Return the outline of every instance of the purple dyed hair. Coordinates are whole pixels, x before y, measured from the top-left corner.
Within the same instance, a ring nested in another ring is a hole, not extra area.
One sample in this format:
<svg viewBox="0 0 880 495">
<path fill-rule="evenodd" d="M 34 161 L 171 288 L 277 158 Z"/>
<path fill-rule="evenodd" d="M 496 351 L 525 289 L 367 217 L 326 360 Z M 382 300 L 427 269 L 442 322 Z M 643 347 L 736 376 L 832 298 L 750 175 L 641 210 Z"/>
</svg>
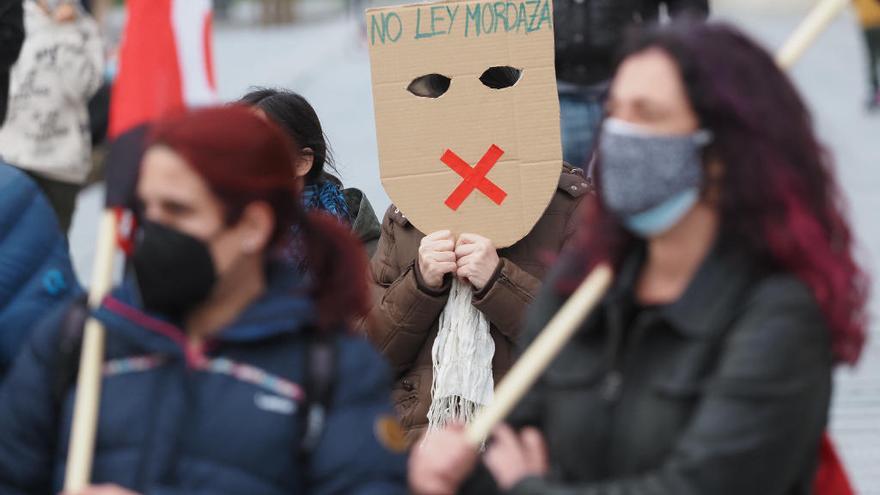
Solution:
<svg viewBox="0 0 880 495">
<path fill-rule="evenodd" d="M 788 77 L 778 67 L 766 51 L 736 29 L 726 24 L 681 20 L 665 26 L 656 26 L 631 34 L 619 60 L 656 48 L 670 56 L 677 66 L 691 104 L 703 128 L 713 131 L 714 140 L 705 153 L 725 165 L 720 184 L 721 237 L 726 246 L 747 252 L 764 270 L 793 273 L 811 289 L 827 320 L 832 333 L 832 348 L 837 361 L 852 364 L 857 361 L 865 340 L 868 279 L 852 255 L 853 239 L 836 182 L 832 173 L 832 159 L 814 135 L 811 115 Z M 578 249 L 588 257 L 569 257 L 580 277 L 602 260 L 619 266 L 621 256 L 635 241 L 595 197 L 589 201 Z M 572 287 L 574 279 L 560 285 L 561 290 Z M 601 182 L 601 160 L 595 178 Z"/>
</svg>

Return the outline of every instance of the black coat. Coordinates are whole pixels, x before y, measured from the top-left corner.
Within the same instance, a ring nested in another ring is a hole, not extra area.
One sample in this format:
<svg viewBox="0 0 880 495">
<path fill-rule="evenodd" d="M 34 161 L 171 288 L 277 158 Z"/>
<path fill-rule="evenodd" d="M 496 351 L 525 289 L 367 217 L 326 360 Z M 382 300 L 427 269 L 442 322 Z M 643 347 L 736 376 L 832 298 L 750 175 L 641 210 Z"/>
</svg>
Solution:
<svg viewBox="0 0 880 495">
<path fill-rule="evenodd" d="M 511 416 L 513 425 L 534 424 L 545 433 L 553 468 L 547 479 L 529 478 L 512 489 L 516 495 L 790 495 L 811 493 L 821 439 L 826 426 L 831 390 L 832 366 L 830 334 L 819 308 L 807 287 L 790 275 L 759 275 L 743 257 L 714 250 L 706 259 L 681 299 L 668 306 L 634 312 L 631 293 L 643 260 L 642 250 L 627 259 L 612 290 Z M 536 303 L 526 330 L 526 342 L 534 338 L 563 303 L 551 278 Z M 488 481 L 483 467 L 467 489 L 474 493 L 492 493 L 478 484 Z"/>
<path fill-rule="evenodd" d="M 23 19 L 23 0 L 0 0 L 0 127 L 5 119 L 8 101 L 9 81 L 9 72 L 11 67 L 17 60 L 25 35 Z"/>
<path fill-rule="evenodd" d="M 709 10 L 708 0 L 554 0 L 554 24 L 556 43 L 556 66 L 558 79 L 573 84 L 589 85 L 609 80 L 613 74 L 615 56 L 622 43 L 627 28 L 633 24 L 652 22 L 658 20 L 661 4 L 666 4 L 670 13 L 674 16 L 687 12 L 693 12 L 699 15 L 707 15 Z"/>
</svg>

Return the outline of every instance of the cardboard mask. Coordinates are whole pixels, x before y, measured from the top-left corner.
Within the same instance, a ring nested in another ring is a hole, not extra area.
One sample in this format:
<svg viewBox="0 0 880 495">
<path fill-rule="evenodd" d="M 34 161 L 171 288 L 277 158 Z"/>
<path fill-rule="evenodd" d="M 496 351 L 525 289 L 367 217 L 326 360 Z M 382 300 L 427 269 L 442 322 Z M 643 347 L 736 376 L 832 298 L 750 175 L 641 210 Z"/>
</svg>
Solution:
<svg viewBox="0 0 880 495">
<path fill-rule="evenodd" d="M 555 78 L 552 0 L 480 1 L 456 0 L 367 10 L 366 20 L 372 71 L 373 94 L 382 184 L 390 198 L 416 228 L 425 233 L 448 229 L 456 233 L 475 233 L 491 239 L 497 248 L 508 247 L 527 235 L 546 209 L 557 187 L 562 163 L 558 98 Z"/>
</svg>

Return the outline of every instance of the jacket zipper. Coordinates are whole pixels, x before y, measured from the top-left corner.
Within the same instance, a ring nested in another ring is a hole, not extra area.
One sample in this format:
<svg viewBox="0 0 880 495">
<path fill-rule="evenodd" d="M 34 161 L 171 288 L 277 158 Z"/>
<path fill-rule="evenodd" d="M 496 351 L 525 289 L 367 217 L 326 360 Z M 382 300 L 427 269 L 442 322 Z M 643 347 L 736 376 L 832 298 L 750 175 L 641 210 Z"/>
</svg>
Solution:
<svg viewBox="0 0 880 495">
<path fill-rule="evenodd" d="M 617 430 L 617 424 L 622 420 L 615 411 L 621 397 L 625 380 L 625 372 L 630 363 L 629 354 L 635 347 L 641 339 L 647 326 L 644 320 L 646 314 L 639 314 L 631 325 L 632 336 L 624 342 L 623 335 L 629 329 L 624 329 L 618 313 L 614 312 L 610 317 L 615 320 L 608 325 L 614 330 L 613 341 L 608 348 L 614 353 L 611 357 L 609 370 L 603 380 L 601 392 L 603 398 L 606 402 L 608 418 L 608 432 L 605 438 L 605 452 L 608 454 L 603 457 L 603 475 L 608 476 L 612 475 L 610 467 L 617 457 L 616 444 L 612 439 Z"/>
<path fill-rule="evenodd" d="M 615 316 L 618 331 L 613 335 L 615 340 L 611 345 L 613 352 L 610 361 L 611 365 L 603 380 L 602 389 L 602 396 L 608 403 L 615 403 L 620 399 L 626 370 L 630 362 L 629 355 L 643 337 L 647 327 L 646 316 L 643 312 L 633 321 L 631 330 L 632 334 L 625 344 L 622 337 L 623 333 L 628 330 L 620 328 L 619 318 Z"/>
<path fill-rule="evenodd" d="M 606 354 L 606 358 L 609 365 L 601 386 L 601 396 L 609 407 L 618 401 L 623 383 L 623 377 L 621 359 L 621 355 L 623 343 L 623 330 L 620 314 L 615 309 L 608 312 L 608 324 L 610 332 L 609 339 L 611 340 L 607 345 Z"/>
</svg>

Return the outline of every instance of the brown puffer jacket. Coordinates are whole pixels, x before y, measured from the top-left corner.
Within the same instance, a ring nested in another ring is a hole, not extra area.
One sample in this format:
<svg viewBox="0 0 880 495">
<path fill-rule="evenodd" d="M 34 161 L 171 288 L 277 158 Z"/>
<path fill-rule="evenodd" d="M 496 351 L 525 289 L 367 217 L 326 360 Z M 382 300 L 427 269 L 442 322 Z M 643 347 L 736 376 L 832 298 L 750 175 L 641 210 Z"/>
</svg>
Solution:
<svg viewBox="0 0 880 495">
<path fill-rule="evenodd" d="M 432 368 L 431 348 L 438 331 L 438 320 L 447 300 L 451 282 L 448 276 L 443 289 L 433 290 L 425 286 L 418 271 L 416 260 L 420 243 L 425 234 L 414 228 L 393 204 L 385 214 L 378 249 L 370 265 L 375 284 L 374 305 L 367 331 L 370 339 L 393 365 L 396 376 L 392 399 L 411 443 L 427 427 L 427 414 L 431 400 Z M 557 254 L 576 230 L 576 211 L 583 197 L 591 188 L 581 171 L 565 164 L 561 175 L 558 189 L 545 212 L 530 233 L 515 245 L 499 251 L 500 263 L 492 279 L 473 299 L 474 306 L 485 314 L 491 324 L 491 334 L 495 343 L 493 371 L 496 384 L 511 366 L 524 312 L 534 299 L 547 268 L 547 257 Z"/>
</svg>

